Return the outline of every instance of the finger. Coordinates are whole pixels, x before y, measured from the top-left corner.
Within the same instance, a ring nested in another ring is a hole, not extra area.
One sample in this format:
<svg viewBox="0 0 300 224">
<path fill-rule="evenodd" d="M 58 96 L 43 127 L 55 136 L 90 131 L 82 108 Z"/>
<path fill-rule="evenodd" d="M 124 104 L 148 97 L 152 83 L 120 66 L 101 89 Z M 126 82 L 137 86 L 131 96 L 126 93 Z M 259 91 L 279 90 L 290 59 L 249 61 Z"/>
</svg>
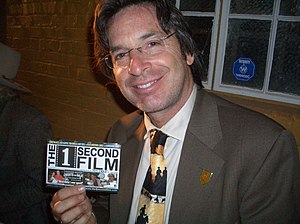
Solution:
<svg viewBox="0 0 300 224">
<path fill-rule="evenodd" d="M 56 202 L 61 201 L 69 197 L 80 194 L 84 192 L 85 192 L 85 187 L 82 185 L 77 185 L 79 186 L 74 186 L 68 187 L 61 189 L 55 193 L 53 197 L 52 198 L 52 204 L 53 206 Z"/>
<path fill-rule="evenodd" d="M 75 224 L 95 224 L 97 223 L 96 218 L 93 212 L 91 211 L 89 211 L 89 213 L 83 215 L 77 219 L 74 223 Z"/>
<path fill-rule="evenodd" d="M 81 185 L 77 185 L 79 186 L 68 187 L 61 189 L 54 194 L 50 203 L 51 208 L 53 215 L 56 220 L 59 220 L 61 214 L 60 214 L 63 210 L 60 209 L 60 203 L 57 202 L 59 202 L 74 195 L 85 193 L 85 187 Z M 66 207 L 67 210 L 70 207 Z M 77 203 L 76 201 L 73 203 Z M 55 207 L 53 206 L 56 205 Z M 58 212 L 57 210 L 58 207 Z M 71 198 L 70 200 L 72 200 Z M 70 204 L 69 202 L 68 204 Z M 80 201 L 80 198 L 79 199 Z"/>
<path fill-rule="evenodd" d="M 80 196 L 73 196 L 63 201 L 59 202 L 58 202 L 57 206 L 56 204 L 53 206 L 57 208 L 53 209 L 56 211 L 58 216 L 60 215 L 60 220 L 62 220 L 64 224 L 65 223 L 76 223 L 78 219 L 79 220 L 88 220 L 91 214 L 92 210 L 92 206 L 89 199 L 86 195 L 80 195 Z M 80 197 L 80 200 L 82 199 L 81 196 L 85 197 L 83 201 L 79 201 L 77 202 L 73 197 Z M 88 216 L 88 218 L 82 217 L 83 215 Z M 70 199 L 72 198 L 72 202 Z"/>
<path fill-rule="evenodd" d="M 73 186 L 71 190 L 71 188 L 62 189 L 59 191 L 54 195 L 50 204 L 52 209 L 52 213 L 55 219 L 57 220 L 61 220 L 62 215 L 68 210 L 73 208 L 77 206 L 85 200 L 86 196 L 86 192 L 84 190 L 83 193 L 81 188 L 73 188 Z M 75 219 L 78 215 L 76 212 L 74 215 L 70 214 L 65 215 L 67 218 L 69 220 Z M 70 194 L 70 192 L 74 192 L 74 194 Z M 77 193 L 80 192 L 80 194 Z"/>
</svg>

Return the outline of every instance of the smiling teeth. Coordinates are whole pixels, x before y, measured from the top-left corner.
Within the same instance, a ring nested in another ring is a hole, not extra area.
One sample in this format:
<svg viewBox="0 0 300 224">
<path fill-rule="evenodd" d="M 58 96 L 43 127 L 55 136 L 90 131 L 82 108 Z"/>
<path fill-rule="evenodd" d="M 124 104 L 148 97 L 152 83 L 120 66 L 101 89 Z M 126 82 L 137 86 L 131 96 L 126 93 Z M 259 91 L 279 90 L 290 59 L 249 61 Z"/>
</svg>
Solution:
<svg viewBox="0 0 300 224">
<path fill-rule="evenodd" d="M 157 81 L 155 81 L 142 85 L 137 85 L 137 88 L 141 88 L 142 89 L 150 87 L 152 84 L 156 82 Z"/>
</svg>

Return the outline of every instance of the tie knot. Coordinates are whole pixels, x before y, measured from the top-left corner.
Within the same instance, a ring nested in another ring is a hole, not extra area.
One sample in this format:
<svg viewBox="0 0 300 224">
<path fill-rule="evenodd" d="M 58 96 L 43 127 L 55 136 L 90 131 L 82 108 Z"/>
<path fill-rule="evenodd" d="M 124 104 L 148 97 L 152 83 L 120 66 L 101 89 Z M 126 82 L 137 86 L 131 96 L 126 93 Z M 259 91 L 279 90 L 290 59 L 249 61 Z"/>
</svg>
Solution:
<svg viewBox="0 0 300 224">
<path fill-rule="evenodd" d="M 165 147 L 166 140 L 168 136 L 164 133 L 161 131 L 156 129 L 152 129 L 150 132 L 150 139 L 151 153 L 163 154 L 164 153 L 160 151 L 162 150 L 157 150 Z"/>
</svg>

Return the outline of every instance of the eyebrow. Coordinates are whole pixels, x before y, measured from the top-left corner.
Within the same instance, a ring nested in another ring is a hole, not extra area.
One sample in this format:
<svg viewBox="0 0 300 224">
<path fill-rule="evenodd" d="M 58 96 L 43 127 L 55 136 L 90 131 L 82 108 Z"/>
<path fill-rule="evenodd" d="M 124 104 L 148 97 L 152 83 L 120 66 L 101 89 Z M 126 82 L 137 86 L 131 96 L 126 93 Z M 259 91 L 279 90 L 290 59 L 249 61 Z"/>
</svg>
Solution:
<svg viewBox="0 0 300 224">
<path fill-rule="evenodd" d="M 137 41 L 142 41 L 149 38 L 150 37 L 152 37 L 160 35 L 162 33 L 154 32 L 148 32 L 150 33 L 145 33 L 145 34 L 139 37 Z M 125 48 L 120 45 L 115 45 L 117 46 L 110 47 L 110 52 L 112 52 L 122 49 L 129 49 L 131 48 L 126 48 L 125 46 Z"/>
</svg>

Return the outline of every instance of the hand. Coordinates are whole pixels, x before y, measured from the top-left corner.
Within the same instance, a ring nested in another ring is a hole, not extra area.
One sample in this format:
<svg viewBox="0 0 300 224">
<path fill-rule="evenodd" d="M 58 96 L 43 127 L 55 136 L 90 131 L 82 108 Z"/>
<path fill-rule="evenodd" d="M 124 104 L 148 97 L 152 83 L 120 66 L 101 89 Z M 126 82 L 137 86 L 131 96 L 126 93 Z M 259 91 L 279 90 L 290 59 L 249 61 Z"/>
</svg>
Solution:
<svg viewBox="0 0 300 224">
<path fill-rule="evenodd" d="M 97 223 L 97 222 L 92 210 L 92 206 L 90 201 L 86 194 L 85 187 L 81 185 L 76 186 L 68 187 L 58 190 L 54 195 L 50 204 L 54 218 L 61 223 L 80 224 L 93 224 Z"/>
</svg>

